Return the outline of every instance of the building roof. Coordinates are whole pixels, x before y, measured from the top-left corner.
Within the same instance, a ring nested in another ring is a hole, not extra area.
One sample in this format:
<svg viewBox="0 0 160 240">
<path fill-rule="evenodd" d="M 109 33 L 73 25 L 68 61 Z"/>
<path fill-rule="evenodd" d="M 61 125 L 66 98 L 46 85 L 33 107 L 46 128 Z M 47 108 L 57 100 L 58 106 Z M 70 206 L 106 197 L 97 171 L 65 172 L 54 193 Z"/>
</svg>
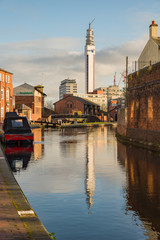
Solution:
<svg viewBox="0 0 160 240">
<path fill-rule="evenodd" d="M 28 110 L 33 110 L 31 108 L 24 104 L 16 104 L 15 107 L 15 109 Z"/>
<path fill-rule="evenodd" d="M 93 105 L 98 106 L 100 105 L 93 103 L 95 102 L 90 101 L 87 99 L 81 98 L 76 96 L 70 95 L 67 96 L 62 99 L 61 99 L 58 101 L 53 104 L 55 104 L 69 97 L 71 97 L 83 103 L 84 104 L 89 105 Z"/>
<path fill-rule="evenodd" d="M 18 95 L 33 96 L 34 94 L 34 87 L 26 83 L 23 84 L 14 88 L 13 89 L 13 95 Z"/>
<path fill-rule="evenodd" d="M 44 96 L 47 96 L 43 91 L 44 86 L 40 85 L 38 85 L 34 87 L 36 90 Z M 41 91 L 41 89 L 42 89 L 42 90 Z"/>
<path fill-rule="evenodd" d="M 77 84 L 76 81 L 76 79 L 71 79 L 67 78 L 69 79 L 65 79 L 61 81 L 61 85 L 63 85 L 68 83 L 71 84 L 69 83 Z"/>
<path fill-rule="evenodd" d="M 13 75 L 13 73 L 12 73 L 1 68 L 0 67 L 0 71 L 2 71 Z"/>
<path fill-rule="evenodd" d="M 88 105 L 94 105 L 98 106 L 100 105 L 93 103 L 95 102 L 90 101 L 87 99 L 81 98 L 76 96 L 72 96 L 81 102 Z"/>
<path fill-rule="evenodd" d="M 35 87 L 27 83 L 25 83 L 21 85 L 14 88 L 13 89 L 13 93 L 14 97 L 16 95 L 20 96 L 18 95 L 23 96 L 21 95 L 29 96 L 33 96 L 34 94 L 34 90 L 36 90 L 42 94 L 42 95 L 46 96 L 46 94 L 45 94 L 39 89 L 37 88 L 41 85 L 35 86 Z"/>
<path fill-rule="evenodd" d="M 160 37 L 156 38 L 152 38 L 153 41 L 159 46 L 160 46 Z"/>
</svg>

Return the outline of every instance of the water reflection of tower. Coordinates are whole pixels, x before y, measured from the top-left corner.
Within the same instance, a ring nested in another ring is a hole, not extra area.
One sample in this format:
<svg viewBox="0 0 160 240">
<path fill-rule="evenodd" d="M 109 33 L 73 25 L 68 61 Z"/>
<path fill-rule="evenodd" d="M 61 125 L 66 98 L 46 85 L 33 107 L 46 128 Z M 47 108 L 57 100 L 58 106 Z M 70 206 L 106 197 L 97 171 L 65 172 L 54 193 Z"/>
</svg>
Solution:
<svg viewBox="0 0 160 240">
<path fill-rule="evenodd" d="M 88 206 L 88 209 L 90 209 L 94 202 L 93 199 L 95 188 L 95 158 L 94 141 L 94 137 L 93 133 L 88 133 L 87 136 L 87 140 L 86 157 L 86 182 L 85 180 L 86 188 L 86 193 L 87 197 L 86 201 Z"/>
</svg>

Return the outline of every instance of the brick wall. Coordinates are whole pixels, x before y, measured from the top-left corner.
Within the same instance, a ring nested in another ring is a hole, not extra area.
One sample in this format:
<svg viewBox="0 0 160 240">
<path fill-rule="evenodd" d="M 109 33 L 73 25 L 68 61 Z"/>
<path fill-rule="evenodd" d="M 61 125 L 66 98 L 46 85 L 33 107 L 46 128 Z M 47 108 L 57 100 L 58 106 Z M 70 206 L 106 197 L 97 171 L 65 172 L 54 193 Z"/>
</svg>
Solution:
<svg viewBox="0 0 160 240">
<path fill-rule="evenodd" d="M 117 130 L 118 134 L 126 136 L 127 124 L 127 109 L 118 109 L 118 112 L 117 117 L 118 115 L 117 124 Z"/>
<path fill-rule="evenodd" d="M 42 98 L 40 95 L 39 100 L 37 96 L 15 96 L 15 104 L 24 104 L 32 109 L 32 112 L 31 119 L 35 121 L 41 118 L 42 118 Z"/>
<path fill-rule="evenodd" d="M 34 96 L 15 96 L 15 104 L 24 104 L 31 108 L 32 109 L 33 108 Z"/>
<path fill-rule="evenodd" d="M 156 142 L 160 142 L 160 63 L 147 67 L 136 72 L 128 76 L 128 126 L 127 135 L 130 137 L 140 139 L 147 141 Z"/>
<path fill-rule="evenodd" d="M 13 111 L 12 101 L 13 97 L 13 90 L 12 77 L 12 73 L 10 73 L 4 70 L 0 69 L 0 90 L 1 88 L 0 95 L 0 121 L 3 121 L 5 116 L 5 113 Z"/>
<path fill-rule="evenodd" d="M 81 111 L 83 115 L 84 113 L 84 104 L 81 102 L 77 100 L 71 96 L 67 96 L 69 97 L 64 98 L 61 100 L 55 103 L 55 113 L 60 114 L 65 114 L 72 113 L 74 111 Z"/>
</svg>

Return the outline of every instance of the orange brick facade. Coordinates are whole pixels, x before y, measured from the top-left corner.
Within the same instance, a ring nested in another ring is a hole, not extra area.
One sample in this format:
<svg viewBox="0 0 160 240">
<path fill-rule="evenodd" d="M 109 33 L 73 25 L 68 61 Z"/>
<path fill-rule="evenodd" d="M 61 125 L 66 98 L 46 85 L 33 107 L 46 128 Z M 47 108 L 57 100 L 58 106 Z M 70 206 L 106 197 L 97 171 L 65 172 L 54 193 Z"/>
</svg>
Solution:
<svg viewBox="0 0 160 240">
<path fill-rule="evenodd" d="M 44 106 L 44 97 L 47 95 L 43 93 L 43 88 L 42 86 L 38 87 L 39 86 L 34 87 L 30 85 L 25 83 L 26 84 L 23 84 L 18 87 L 14 88 L 15 107 L 15 111 L 18 112 L 19 115 L 24 116 L 24 115 L 30 120 L 36 121 L 41 119 L 42 117 Z M 22 109 L 21 105 L 25 105 L 26 107 L 26 109 L 24 110 Z"/>
<path fill-rule="evenodd" d="M 159 63 L 143 69 L 128 76 L 128 117 L 127 136 L 133 138 L 150 142 L 160 143 L 160 63 Z"/>
<path fill-rule="evenodd" d="M 0 101 L 0 121 L 3 121 L 5 116 L 5 113 L 8 112 L 13 111 L 12 103 L 13 99 L 13 91 L 12 76 L 13 74 L 9 72 L 2 69 L 0 69 Z"/>
</svg>

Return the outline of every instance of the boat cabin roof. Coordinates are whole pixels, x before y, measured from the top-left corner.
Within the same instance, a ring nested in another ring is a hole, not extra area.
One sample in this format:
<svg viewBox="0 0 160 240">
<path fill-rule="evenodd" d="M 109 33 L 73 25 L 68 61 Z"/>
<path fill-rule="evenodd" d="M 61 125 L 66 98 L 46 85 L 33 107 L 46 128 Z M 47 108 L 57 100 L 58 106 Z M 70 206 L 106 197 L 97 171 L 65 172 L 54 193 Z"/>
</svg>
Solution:
<svg viewBox="0 0 160 240">
<path fill-rule="evenodd" d="M 31 132 L 30 125 L 29 125 L 26 117 L 20 117 L 16 114 L 8 114 L 5 119 L 4 122 L 3 128 L 5 133 L 14 133 L 12 132 L 16 133 L 20 132 L 22 133 Z"/>
</svg>

